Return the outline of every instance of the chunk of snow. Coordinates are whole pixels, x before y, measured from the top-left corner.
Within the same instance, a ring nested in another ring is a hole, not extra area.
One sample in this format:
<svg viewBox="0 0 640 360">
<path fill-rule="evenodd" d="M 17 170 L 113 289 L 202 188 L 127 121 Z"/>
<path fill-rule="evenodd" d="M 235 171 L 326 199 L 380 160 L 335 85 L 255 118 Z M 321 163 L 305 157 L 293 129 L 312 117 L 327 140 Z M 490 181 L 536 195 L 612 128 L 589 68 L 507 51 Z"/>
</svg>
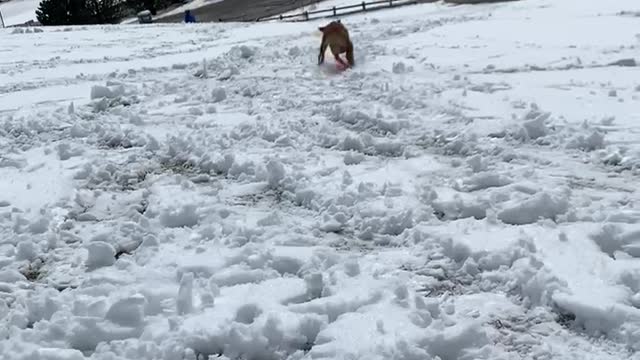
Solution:
<svg viewBox="0 0 640 360">
<path fill-rule="evenodd" d="M 220 87 L 219 87 L 212 90 L 212 101 L 216 103 L 219 102 L 224 101 L 227 97 L 226 91 L 224 88 Z"/>
<path fill-rule="evenodd" d="M 482 172 L 473 175 L 472 177 L 465 179 L 462 183 L 458 188 L 460 190 L 470 192 L 481 190 L 493 187 L 500 187 L 505 186 L 513 182 L 510 177 L 496 173 L 488 172 Z"/>
<path fill-rule="evenodd" d="M 69 325 L 69 330 L 66 334 L 67 341 L 72 348 L 82 351 L 95 351 L 97 345 L 102 342 L 107 342 L 132 338 L 138 338 L 142 333 L 143 327 L 139 326 L 135 327 L 131 327 L 127 326 L 121 327 L 109 322 L 102 321 L 101 319 L 93 317 L 74 317 Z M 116 320 L 120 317 L 115 316 Z"/>
<path fill-rule="evenodd" d="M 178 208 L 171 208 L 163 210 L 159 218 L 160 222 L 163 226 L 171 228 L 188 227 L 192 227 L 198 224 L 199 220 L 198 215 L 196 211 L 197 209 L 196 205 L 192 204 L 188 204 L 182 206 Z"/>
<path fill-rule="evenodd" d="M 322 292 L 324 288 L 324 284 L 323 277 L 321 273 L 316 273 L 305 276 L 305 281 L 307 294 L 310 299 L 314 299 L 322 296 Z"/>
<path fill-rule="evenodd" d="M 236 313 L 235 321 L 245 324 L 249 324 L 253 323 L 258 316 L 263 312 L 256 304 L 245 304 L 238 309 Z"/>
<path fill-rule="evenodd" d="M 187 314 L 193 311 L 193 281 L 194 277 L 192 272 L 182 274 L 182 276 L 178 292 L 178 296 L 176 301 L 177 311 L 178 314 L 181 315 Z"/>
<path fill-rule="evenodd" d="M 115 258 L 116 252 L 114 248 L 111 244 L 105 242 L 99 241 L 95 241 L 87 244 L 88 256 L 86 261 L 86 265 L 90 270 L 102 267 L 110 266 L 114 264 L 116 259 Z"/>
<path fill-rule="evenodd" d="M 266 164 L 267 174 L 267 181 L 270 188 L 275 189 L 279 187 L 281 183 L 285 176 L 285 169 L 281 162 L 275 160 L 271 160 Z"/>
<path fill-rule="evenodd" d="M 633 58 L 624 58 L 626 59 L 621 59 L 613 62 L 608 65 L 612 66 L 633 67 L 637 66 L 637 63 L 635 59 Z"/>
<path fill-rule="evenodd" d="M 30 261 L 35 259 L 38 255 L 38 251 L 35 243 L 28 240 L 23 241 L 19 242 L 16 248 L 17 249 L 15 257 L 16 257 L 16 260 L 28 260 Z"/>
<path fill-rule="evenodd" d="M 425 339 L 428 352 L 434 356 L 438 356 L 443 359 L 457 359 L 463 354 L 465 349 L 478 348 L 490 343 L 486 333 L 477 323 L 462 323 L 444 329 L 430 338 Z"/>
<path fill-rule="evenodd" d="M 145 298 L 141 295 L 136 295 L 119 300 L 110 307 L 105 316 L 105 319 L 121 326 L 137 328 L 143 326 L 144 316 L 144 311 Z"/>
<path fill-rule="evenodd" d="M 234 268 L 221 271 L 213 275 L 211 279 L 217 286 L 232 286 L 242 284 L 262 282 L 267 279 L 279 277 L 279 274 L 274 270 L 264 270 L 260 269 L 244 270 Z"/>
<path fill-rule="evenodd" d="M 610 334 L 617 331 L 622 324 L 631 321 L 635 322 L 640 321 L 640 311 L 630 307 L 617 304 L 613 304 L 608 306 L 598 306 L 582 299 L 566 294 L 559 294 L 554 297 L 557 306 L 566 312 L 575 316 L 575 321 L 582 326 L 589 334 Z"/>
<path fill-rule="evenodd" d="M 22 274 L 16 270 L 8 269 L 2 269 L 4 270 L 0 270 L 0 282 L 10 283 L 14 283 L 20 281 L 25 281 L 26 277 Z"/>
<path fill-rule="evenodd" d="M 578 149 L 586 151 L 592 151 L 604 148 L 604 134 L 598 131 L 593 131 L 589 136 L 579 135 L 575 137 L 567 144 L 567 148 L 572 149 Z"/>
<path fill-rule="evenodd" d="M 365 157 L 363 154 L 358 153 L 350 151 L 345 154 L 343 160 L 346 166 L 347 165 L 356 165 L 364 161 Z"/>
<path fill-rule="evenodd" d="M 536 139 L 544 136 L 548 134 L 548 129 L 545 122 L 547 117 L 541 116 L 538 118 L 524 122 L 522 125 L 527 138 L 530 139 Z"/>
<path fill-rule="evenodd" d="M 96 99 L 105 98 L 109 99 L 124 95 L 125 91 L 124 87 L 122 85 L 109 87 L 107 86 L 94 85 L 91 89 L 90 97 L 92 100 Z"/>
<path fill-rule="evenodd" d="M 569 202 L 566 196 L 558 195 L 552 195 L 546 192 L 542 192 L 534 195 L 529 198 L 504 209 L 497 214 L 498 219 L 505 223 L 515 225 L 521 225 L 534 223 L 541 219 L 550 219 L 555 220 L 557 216 L 566 213 L 569 208 Z"/>
<path fill-rule="evenodd" d="M 72 349 L 56 348 L 41 348 L 31 353 L 29 360 L 81 360 L 85 359 L 84 355 L 80 351 Z"/>
</svg>

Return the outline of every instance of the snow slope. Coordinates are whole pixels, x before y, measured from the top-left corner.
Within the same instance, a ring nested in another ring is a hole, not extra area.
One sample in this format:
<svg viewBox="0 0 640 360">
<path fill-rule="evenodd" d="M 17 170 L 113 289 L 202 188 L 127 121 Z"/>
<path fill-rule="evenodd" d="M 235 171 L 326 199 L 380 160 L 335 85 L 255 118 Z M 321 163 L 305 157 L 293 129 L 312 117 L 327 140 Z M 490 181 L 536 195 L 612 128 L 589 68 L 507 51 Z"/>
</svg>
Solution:
<svg viewBox="0 0 640 360">
<path fill-rule="evenodd" d="M 363 1 L 351 0 L 323 0 L 321 1 L 312 3 L 284 13 L 281 15 L 286 16 L 292 16 L 291 18 L 287 18 L 286 21 L 300 21 L 304 20 L 304 12 L 325 11 L 330 10 L 334 7 L 338 8 L 348 6 L 357 6 L 354 8 L 340 10 L 336 9 L 337 14 L 343 14 L 360 10 L 360 7 Z M 377 10 L 385 8 L 388 8 L 388 3 L 379 3 L 375 4 L 366 5 L 367 10 Z M 319 17 L 324 17 L 332 14 L 329 12 L 324 12 L 319 14 L 312 14 L 308 16 L 312 19 L 315 19 Z M 397 6 L 410 1 L 400 0 L 394 0 L 393 3 Z M 278 20 L 269 20 L 272 21 L 280 21 Z"/>
<path fill-rule="evenodd" d="M 183 5 L 176 7 L 176 8 L 161 14 L 155 17 L 157 19 L 185 12 L 187 10 L 192 10 L 211 4 L 222 1 L 223 0 L 193 0 Z"/>
<path fill-rule="evenodd" d="M 208 5 L 219 2 L 223 0 L 193 0 L 181 5 L 177 6 L 171 10 L 158 12 L 160 13 L 152 18 L 159 19 L 177 14 L 183 13 L 187 10 L 192 10 Z M 126 19 L 122 20 L 121 24 L 130 24 L 137 23 L 138 21 L 137 17 L 133 17 Z"/>
<path fill-rule="evenodd" d="M 345 18 L 356 48 L 356 68 L 338 74 L 329 56 L 326 65 L 316 66 L 320 22 L 299 23 L 135 25 L 1 30 L 0 52 L 12 54 L 0 63 L 0 349 L 3 359 L 62 360 L 185 359 L 640 359 L 640 280 L 638 206 L 640 86 L 637 50 L 640 42 L 636 1 L 534 0 L 484 6 L 419 5 Z"/>
<path fill-rule="evenodd" d="M 12 0 L 8 2 L 0 2 L 0 12 L 1 12 L 6 26 L 22 24 L 31 20 L 36 20 L 36 16 L 35 12 L 41 0 Z"/>
</svg>

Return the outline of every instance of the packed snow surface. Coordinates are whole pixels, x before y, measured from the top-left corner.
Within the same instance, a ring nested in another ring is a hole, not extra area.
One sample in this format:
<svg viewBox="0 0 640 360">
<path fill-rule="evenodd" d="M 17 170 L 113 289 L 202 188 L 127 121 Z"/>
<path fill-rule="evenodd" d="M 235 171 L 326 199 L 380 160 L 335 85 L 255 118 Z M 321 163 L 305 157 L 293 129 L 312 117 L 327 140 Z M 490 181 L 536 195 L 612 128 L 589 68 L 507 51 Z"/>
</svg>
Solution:
<svg viewBox="0 0 640 360">
<path fill-rule="evenodd" d="M 640 9 L 637 1 L 531 0 L 478 6 L 418 5 L 344 18 L 356 49 L 356 68 L 338 73 L 330 56 L 322 67 L 316 64 L 321 21 L 300 23 L 134 25 L 2 30 L 0 34 L 0 121 L 0 358 L 21 360 L 228 359 L 262 360 L 293 359 L 441 360 L 510 359 L 640 359 L 640 219 L 638 181 L 640 174 Z"/>
</svg>

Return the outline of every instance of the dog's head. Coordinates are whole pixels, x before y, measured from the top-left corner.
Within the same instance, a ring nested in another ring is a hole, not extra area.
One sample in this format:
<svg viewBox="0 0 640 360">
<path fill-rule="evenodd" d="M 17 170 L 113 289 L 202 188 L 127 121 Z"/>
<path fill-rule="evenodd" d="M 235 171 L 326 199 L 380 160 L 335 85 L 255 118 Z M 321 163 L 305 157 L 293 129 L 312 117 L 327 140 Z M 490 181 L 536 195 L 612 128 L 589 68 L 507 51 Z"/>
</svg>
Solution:
<svg viewBox="0 0 640 360">
<path fill-rule="evenodd" d="M 325 32 L 329 30 L 334 29 L 337 27 L 341 27 L 344 25 L 342 25 L 340 20 L 335 20 L 337 21 L 333 21 L 328 24 L 324 26 L 319 27 L 319 30 L 324 33 Z"/>
</svg>

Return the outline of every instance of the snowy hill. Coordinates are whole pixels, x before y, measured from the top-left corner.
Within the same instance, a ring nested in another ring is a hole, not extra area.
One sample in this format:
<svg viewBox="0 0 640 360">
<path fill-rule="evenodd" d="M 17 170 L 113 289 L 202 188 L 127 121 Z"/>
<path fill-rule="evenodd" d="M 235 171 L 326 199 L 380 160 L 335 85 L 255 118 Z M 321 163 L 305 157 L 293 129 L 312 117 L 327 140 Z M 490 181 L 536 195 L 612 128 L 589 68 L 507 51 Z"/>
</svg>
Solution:
<svg viewBox="0 0 640 360">
<path fill-rule="evenodd" d="M 174 9 L 164 12 L 153 18 L 158 19 L 177 14 L 181 14 L 188 10 L 192 10 L 223 0 L 194 0 L 186 3 L 186 4 L 179 6 Z"/>
<path fill-rule="evenodd" d="M 356 68 L 338 74 L 330 57 L 323 66 L 316 66 L 320 22 L 298 23 L 135 25 L 2 30 L 0 71 L 0 353 L 3 359 L 57 360 L 188 359 L 640 359 L 640 267 L 638 169 L 640 162 L 640 96 L 637 1 L 533 0 L 484 6 L 419 5 L 345 18 L 356 49 Z"/>
<path fill-rule="evenodd" d="M 16 25 L 25 23 L 31 20 L 36 20 L 36 14 L 35 12 L 41 0 L 13 0 L 6 2 L 0 2 L 0 11 L 2 14 L 4 20 L 5 26 Z"/>
</svg>

